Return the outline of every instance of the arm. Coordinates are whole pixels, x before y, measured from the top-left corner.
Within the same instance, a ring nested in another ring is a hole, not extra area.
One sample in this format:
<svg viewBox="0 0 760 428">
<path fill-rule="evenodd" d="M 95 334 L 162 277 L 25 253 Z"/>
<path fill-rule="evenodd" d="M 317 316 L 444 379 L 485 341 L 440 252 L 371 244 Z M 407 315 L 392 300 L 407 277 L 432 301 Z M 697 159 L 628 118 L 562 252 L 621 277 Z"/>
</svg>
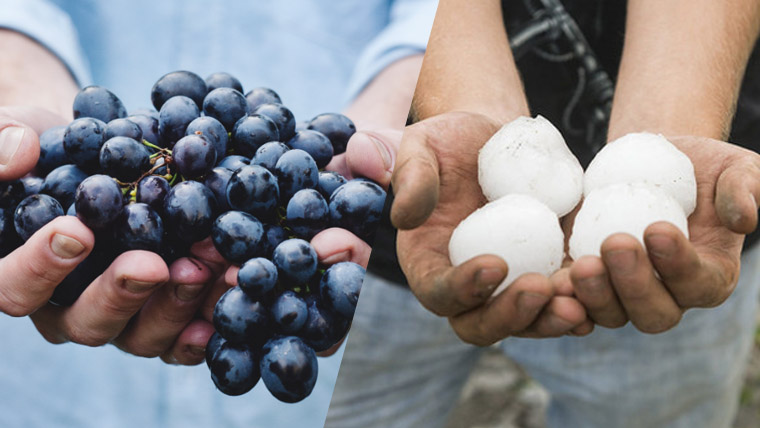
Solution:
<svg viewBox="0 0 760 428">
<path fill-rule="evenodd" d="M 602 258 L 586 257 L 579 259 L 570 269 L 577 297 L 585 304 L 592 319 L 603 326 L 617 327 L 629 320 L 642 331 L 654 333 L 672 328 L 679 322 L 683 311 L 692 307 L 712 307 L 720 304 L 732 293 L 738 279 L 743 234 L 751 232 L 757 223 L 757 203 L 760 199 L 760 155 L 722 141 L 728 134 L 745 66 L 757 36 L 760 20 L 760 3 L 751 0 L 733 2 L 636 0 L 629 3 L 626 39 L 609 131 L 610 141 L 635 130 L 663 133 L 693 161 L 698 185 L 697 209 L 689 218 L 689 239 L 668 223 L 655 223 L 645 231 L 646 252 L 631 236 L 615 235 L 607 239 L 602 246 Z"/>
<path fill-rule="evenodd" d="M 569 287 L 555 287 L 555 281 L 540 275 L 526 275 L 518 279 L 503 293 L 489 301 L 490 295 L 507 274 L 507 265 L 501 258 L 489 255 L 478 256 L 457 267 L 451 266 L 448 255 L 448 242 L 454 229 L 460 221 L 485 202 L 477 181 L 477 155 L 480 148 L 504 123 L 529 112 L 503 23 L 500 2 L 495 0 L 472 2 L 461 0 L 445 0 L 440 3 L 413 102 L 413 117 L 423 120 L 406 129 L 393 181 L 396 198 L 391 211 L 391 220 L 400 230 L 398 236 L 399 260 L 412 290 L 426 308 L 439 315 L 448 317 L 453 329 L 465 341 L 484 346 L 511 335 L 535 337 L 557 336 L 568 333 L 587 334 L 593 327 L 587 320 L 583 307 L 571 297 Z"/>
</svg>

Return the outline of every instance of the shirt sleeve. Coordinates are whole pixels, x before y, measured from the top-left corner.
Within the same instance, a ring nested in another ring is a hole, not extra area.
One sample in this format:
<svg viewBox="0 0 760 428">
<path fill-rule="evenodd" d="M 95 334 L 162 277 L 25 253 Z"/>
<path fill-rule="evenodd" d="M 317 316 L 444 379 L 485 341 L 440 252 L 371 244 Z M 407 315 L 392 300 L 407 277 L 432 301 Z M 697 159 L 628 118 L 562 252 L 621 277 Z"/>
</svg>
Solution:
<svg viewBox="0 0 760 428">
<path fill-rule="evenodd" d="M 82 86 L 91 82 L 91 77 L 86 59 L 80 44 L 75 26 L 68 14 L 47 0 L 4 0 L 0 16 L 0 28 L 10 29 L 25 35 L 43 46 L 60 59 L 68 69 L 78 84 Z"/>
<path fill-rule="evenodd" d="M 428 41 L 438 3 L 438 0 L 394 0 L 390 7 L 390 19 L 388 24 L 365 48 L 358 61 L 348 87 L 346 103 L 354 99 L 375 76 L 392 63 L 405 57 L 424 52 Z"/>
</svg>

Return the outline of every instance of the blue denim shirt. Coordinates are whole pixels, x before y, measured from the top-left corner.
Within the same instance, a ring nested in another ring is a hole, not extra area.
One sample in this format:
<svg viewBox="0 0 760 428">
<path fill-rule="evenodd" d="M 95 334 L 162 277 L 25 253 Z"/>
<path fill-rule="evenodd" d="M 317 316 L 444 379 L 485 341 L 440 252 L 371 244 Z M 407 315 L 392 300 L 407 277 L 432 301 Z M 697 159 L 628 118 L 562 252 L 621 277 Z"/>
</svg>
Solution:
<svg viewBox="0 0 760 428">
<path fill-rule="evenodd" d="M 130 0 L 101 1 L 89 0 L 0 0 L 0 26 L 20 31 L 47 47 L 66 64 L 81 86 L 93 83 L 108 87 L 122 99 L 129 110 L 149 106 L 151 85 L 166 72 L 184 68 L 204 76 L 216 71 L 227 71 L 240 78 L 245 90 L 258 86 L 273 87 L 299 120 L 308 119 L 321 112 L 341 110 L 380 71 L 395 60 L 424 50 L 437 4 L 436 0 L 282 0 L 274 1 Z M 71 344 L 55 346 L 43 341 L 28 318 L 14 319 L 0 313 L 0 427 L 300 427 L 322 427 L 343 352 L 320 361 L 318 382 L 312 395 L 298 405 L 284 404 L 272 398 L 261 382 L 243 397 L 228 397 L 215 390 L 206 366 L 171 367 L 156 359 L 145 359 L 126 355 L 112 346 L 93 349 Z"/>
</svg>

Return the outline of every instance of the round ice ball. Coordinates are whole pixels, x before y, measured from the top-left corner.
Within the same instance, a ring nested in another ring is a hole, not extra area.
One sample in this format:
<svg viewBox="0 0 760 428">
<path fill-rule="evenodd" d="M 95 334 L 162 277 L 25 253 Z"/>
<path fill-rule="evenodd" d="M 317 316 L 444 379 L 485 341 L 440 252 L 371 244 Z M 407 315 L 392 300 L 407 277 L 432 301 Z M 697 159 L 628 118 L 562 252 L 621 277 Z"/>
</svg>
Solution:
<svg viewBox="0 0 760 428">
<path fill-rule="evenodd" d="M 583 170 L 579 162 L 569 149 L 559 131 L 547 120 L 540 115 L 535 118 L 521 117 L 505 125 L 489 139 L 480 151 L 478 160 L 479 183 L 484 194 L 490 202 L 508 194 L 516 193 L 532 196 L 545 204 L 559 216 L 565 215 L 575 207 L 582 196 Z"/>
<path fill-rule="evenodd" d="M 662 135 L 647 133 L 632 133 L 624 136 L 608 144 L 597 154 L 588 167 L 584 177 L 584 195 L 587 196 L 592 192 L 612 184 L 640 182 L 658 187 L 664 190 L 680 204 L 687 216 L 693 212 L 696 206 L 697 189 L 694 168 L 689 158 Z"/>
<path fill-rule="evenodd" d="M 557 215 L 545 205 L 534 198 L 526 195 L 511 194 L 489 203 L 474 212 L 461 222 L 454 231 L 449 243 L 449 254 L 452 264 L 456 266 L 478 255 L 493 254 L 502 257 L 508 265 L 508 275 L 495 291 L 494 296 L 504 290 L 512 282 L 524 273 L 535 272 L 548 276 L 560 268 L 564 254 L 564 239 Z"/>
<path fill-rule="evenodd" d="M 666 221 L 676 225 L 688 238 L 688 228 L 687 217 L 678 202 L 662 189 L 649 184 L 637 183 L 628 184 L 615 184 L 593 191 L 584 199 L 583 204 L 576 217 L 569 243 L 569 255 L 575 260 L 584 255 L 599 255 L 603 241 L 612 234 L 621 232 L 631 234 L 643 244 L 643 233 L 650 224 L 660 221 Z"/>
</svg>

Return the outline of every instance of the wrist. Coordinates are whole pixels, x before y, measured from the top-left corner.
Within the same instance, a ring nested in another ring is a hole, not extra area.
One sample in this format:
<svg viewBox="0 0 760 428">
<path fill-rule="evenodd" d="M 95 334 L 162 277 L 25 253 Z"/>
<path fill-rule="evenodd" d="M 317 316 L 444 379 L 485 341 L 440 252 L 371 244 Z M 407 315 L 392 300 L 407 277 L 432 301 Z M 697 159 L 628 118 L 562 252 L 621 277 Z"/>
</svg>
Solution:
<svg viewBox="0 0 760 428">
<path fill-rule="evenodd" d="M 685 135 L 697 136 L 725 140 L 729 131 L 733 112 L 733 108 L 712 109 L 703 107 L 698 104 L 692 104 L 688 102 L 676 102 L 669 107 L 666 102 L 656 104 L 651 101 L 640 101 L 630 108 L 614 105 L 610 121 L 607 140 L 612 141 L 629 133 L 638 132 L 648 132 L 666 135 L 666 136 Z"/>
</svg>

